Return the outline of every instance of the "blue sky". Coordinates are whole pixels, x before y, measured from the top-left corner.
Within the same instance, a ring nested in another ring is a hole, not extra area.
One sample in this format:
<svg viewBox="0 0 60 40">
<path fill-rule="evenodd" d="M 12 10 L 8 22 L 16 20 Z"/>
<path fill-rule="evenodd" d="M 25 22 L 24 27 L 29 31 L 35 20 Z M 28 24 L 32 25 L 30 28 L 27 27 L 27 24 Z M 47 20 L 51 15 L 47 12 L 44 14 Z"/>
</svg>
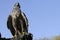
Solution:
<svg viewBox="0 0 60 40">
<path fill-rule="evenodd" d="M 29 21 L 29 32 L 32 33 L 34 38 L 43 37 L 50 37 L 58 35 L 60 35 L 60 0 L 1 0 L 0 3 L 0 32 L 2 35 L 2 37 L 11 38 L 12 36 L 10 32 L 7 28 L 7 24 L 6 26 L 7 22 L 7 19 L 12 10 L 15 3 L 18 2 L 19 2 L 21 6 L 21 10 L 25 13 Z"/>
</svg>

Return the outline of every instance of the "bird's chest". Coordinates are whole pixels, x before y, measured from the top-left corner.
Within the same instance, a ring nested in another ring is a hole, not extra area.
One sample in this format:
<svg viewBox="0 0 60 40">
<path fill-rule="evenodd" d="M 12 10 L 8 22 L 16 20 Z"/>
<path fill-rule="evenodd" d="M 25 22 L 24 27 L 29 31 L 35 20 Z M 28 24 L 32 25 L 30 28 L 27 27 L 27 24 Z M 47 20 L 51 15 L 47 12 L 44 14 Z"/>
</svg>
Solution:
<svg viewBox="0 0 60 40">
<path fill-rule="evenodd" d="M 17 18 L 18 18 L 20 14 L 18 13 L 14 13 L 13 15 L 12 13 L 12 18 L 16 19 Z"/>
</svg>

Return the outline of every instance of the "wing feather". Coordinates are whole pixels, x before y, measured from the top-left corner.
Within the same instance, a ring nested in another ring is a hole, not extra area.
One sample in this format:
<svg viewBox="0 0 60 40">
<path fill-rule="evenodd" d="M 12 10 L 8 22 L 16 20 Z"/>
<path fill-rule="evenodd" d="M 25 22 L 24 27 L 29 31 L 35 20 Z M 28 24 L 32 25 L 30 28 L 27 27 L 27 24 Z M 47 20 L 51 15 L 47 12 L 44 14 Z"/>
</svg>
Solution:
<svg viewBox="0 0 60 40">
<path fill-rule="evenodd" d="M 27 28 L 29 26 L 27 17 L 26 16 L 22 11 L 23 20 L 24 18 Z"/>
<path fill-rule="evenodd" d="M 10 14 L 7 21 L 7 27 L 11 32 L 14 37 L 15 32 L 14 28 L 12 24 L 12 18 Z"/>
</svg>

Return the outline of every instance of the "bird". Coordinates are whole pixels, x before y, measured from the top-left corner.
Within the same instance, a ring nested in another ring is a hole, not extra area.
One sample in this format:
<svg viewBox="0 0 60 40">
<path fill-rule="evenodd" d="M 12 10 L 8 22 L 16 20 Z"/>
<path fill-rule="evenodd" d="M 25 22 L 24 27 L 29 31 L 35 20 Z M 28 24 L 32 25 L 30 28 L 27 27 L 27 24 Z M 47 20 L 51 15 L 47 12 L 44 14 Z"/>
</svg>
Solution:
<svg viewBox="0 0 60 40">
<path fill-rule="evenodd" d="M 7 22 L 7 27 L 10 31 L 14 38 L 15 37 L 18 35 L 20 35 L 28 33 L 28 29 L 29 23 L 28 25 L 28 20 L 24 12 L 21 11 L 21 8 L 19 2 L 15 3 L 15 4 L 11 13 L 8 17 Z"/>
</svg>

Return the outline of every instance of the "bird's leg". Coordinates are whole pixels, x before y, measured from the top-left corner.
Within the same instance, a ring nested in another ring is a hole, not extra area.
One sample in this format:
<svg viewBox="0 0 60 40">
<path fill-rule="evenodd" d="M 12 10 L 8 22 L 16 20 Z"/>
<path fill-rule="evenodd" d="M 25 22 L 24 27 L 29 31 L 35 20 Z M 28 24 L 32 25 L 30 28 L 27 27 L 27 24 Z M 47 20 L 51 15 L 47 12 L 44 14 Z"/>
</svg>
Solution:
<svg viewBox="0 0 60 40">
<path fill-rule="evenodd" d="M 18 34 L 21 35 L 21 34 L 18 30 Z"/>
<path fill-rule="evenodd" d="M 15 30 L 15 35 L 12 37 L 16 37 L 17 35 L 17 31 L 15 21 L 16 21 L 13 17 L 12 22 L 13 26 Z"/>
<path fill-rule="evenodd" d="M 23 25 L 21 26 L 22 30 L 22 34 L 24 34 L 24 30 L 23 32 L 24 28 L 23 30 Z"/>
<path fill-rule="evenodd" d="M 23 29 L 24 31 L 23 27 L 23 23 L 22 20 L 20 20 L 22 32 L 21 34 L 25 34 L 24 33 Z"/>
<path fill-rule="evenodd" d="M 15 38 L 17 35 L 17 30 L 14 26 L 15 31 L 15 35 L 13 37 Z"/>
</svg>

